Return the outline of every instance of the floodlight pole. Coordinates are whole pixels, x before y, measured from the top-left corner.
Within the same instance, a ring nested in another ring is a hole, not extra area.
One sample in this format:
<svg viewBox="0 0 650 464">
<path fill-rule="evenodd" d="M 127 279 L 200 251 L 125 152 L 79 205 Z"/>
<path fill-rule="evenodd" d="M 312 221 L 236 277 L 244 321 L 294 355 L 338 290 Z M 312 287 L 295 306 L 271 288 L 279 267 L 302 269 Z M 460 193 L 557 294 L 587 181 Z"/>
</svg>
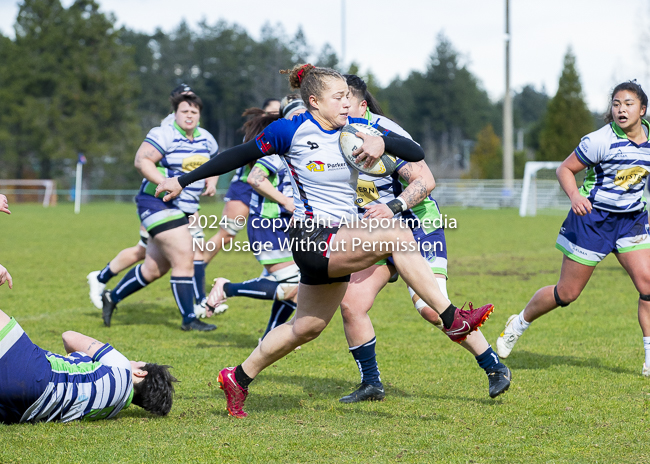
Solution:
<svg viewBox="0 0 650 464">
<path fill-rule="evenodd" d="M 345 63 L 346 55 L 345 57 L 346 51 L 346 0 L 341 0 L 341 62 L 340 66 L 343 71 L 347 71 L 343 67 Z"/>
<path fill-rule="evenodd" d="M 503 177 L 505 184 L 505 188 L 512 191 L 513 187 L 514 171 L 513 125 L 512 102 L 510 86 L 510 39 L 509 16 L 509 0 L 505 0 L 505 90 L 503 110 Z"/>
</svg>

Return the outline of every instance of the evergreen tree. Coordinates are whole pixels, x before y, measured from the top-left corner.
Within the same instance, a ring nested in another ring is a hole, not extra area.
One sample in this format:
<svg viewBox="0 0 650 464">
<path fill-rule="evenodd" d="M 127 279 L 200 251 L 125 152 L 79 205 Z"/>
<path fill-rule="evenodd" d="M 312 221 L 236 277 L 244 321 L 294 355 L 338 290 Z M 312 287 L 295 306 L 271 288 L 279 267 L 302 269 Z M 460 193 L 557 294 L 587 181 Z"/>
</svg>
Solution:
<svg viewBox="0 0 650 464">
<path fill-rule="evenodd" d="M 503 164 L 502 157 L 502 147 L 501 140 L 495 133 L 491 124 L 488 124 L 478 133 L 477 142 L 470 155 L 470 174 L 472 178 L 485 179 L 498 179 L 502 178 L 502 168 Z"/>
<path fill-rule="evenodd" d="M 584 100 L 579 76 L 575 66 L 575 57 L 569 47 L 564 59 L 564 67 L 559 82 L 558 91 L 549 103 L 540 135 L 540 149 L 535 159 L 542 161 L 557 160 L 564 160 L 576 147 L 580 141 L 581 137 L 594 130 L 593 118 Z"/>
<path fill-rule="evenodd" d="M 14 71 L 15 77 L 23 82 L 23 93 L 13 106 L 12 117 L 19 121 L 15 133 L 19 156 L 31 162 L 41 178 L 52 178 L 63 165 L 62 160 L 76 161 L 78 151 L 86 154 L 91 166 L 101 157 L 131 160 L 137 146 L 134 128 L 134 99 L 138 87 L 132 76 L 134 70 L 132 58 L 128 50 L 119 43 L 118 35 L 113 26 L 114 18 L 110 18 L 99 12 L 95 0 L 77 0 L 67 9 L 63 8 L 59 0 L 25 0 L 20 7 L 16 23 L 16 49 L 21 58 Z"/>
</svg>

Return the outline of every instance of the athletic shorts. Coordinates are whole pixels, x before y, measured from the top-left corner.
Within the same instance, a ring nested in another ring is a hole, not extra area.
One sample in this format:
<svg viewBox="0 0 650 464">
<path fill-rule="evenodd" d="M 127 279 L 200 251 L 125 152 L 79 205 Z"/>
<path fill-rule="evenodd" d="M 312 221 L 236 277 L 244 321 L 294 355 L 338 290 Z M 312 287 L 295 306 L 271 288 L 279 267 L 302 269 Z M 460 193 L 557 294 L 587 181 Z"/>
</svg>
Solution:
<svg viewBox="0 0 650 464">
<path fill-rule="evenodd" d="M 412 230 L 421 254 L 429 264 L 434 274 L 441 274 L 448 278 L 447 269 L 447 250 L 444 229 L 437 229 L 427 235 L 421 228 L 417 228 Z M 394 266 L 394 262 L 392 256 L 380 261 L 376 264 L 381 265 L 390 264 Z"/>
<path fill-rule="evenodd" d="M 228 190 L 224 198 L 224 202 L 236 200 L 240 201 L 247 205 L 250 205 L 251 197 L 253 189 L 248 183 L 244 182 L 238 180 L 238 181 L 231 182 Z"/>
<path fill-rule="evenodd" d="M 560 230 L 556 243 L 556 247 L 572 260 L 588 266 L 595 266 L 611 252 L 622 253 L 643 249 L 650 248 L 650 240 L 648 218 L 648 212 L 643 210 L 625 213 L 615 213 L 593 208 L 591 213 L 584 216 L 579 216 L 570 211 Z"/>
<path fill-rule="evenodd" d="M 27 409 L 40 398 L 48 386 L 52 371 L 51 365 L 45 356 L 47 352 L 33 343 L 13 317 L 6 327 L 0 330 L 0 423 L 10 424 L 18 423 Z"/>
<path fill-rule="evenodd" d="M 283 217 L 270 219 L 262 218 L 258 216 L 249 216 L 247 227 L 248 238 L 255 255 L 261 265 L 267 265 L 293 261 L 293 256 L 291 248 L 289 246 L 290 240 L 288 232 L 288 226 L 289 218 Z"/>
<path fill-rule="evenodd" d="M 160 199 L 147 194 L 139 193 L 135 198 L 139 216 L 142 224 L 150 235 L 152 237 L 161 232 L 183 226 L 189 224 L 186 214 L 175 206 L 172 202 L 164 202 Z"/>
<path fill-rule="evenodd" d="M 312 227 L 307 223 L 298 222 L 289 228 L 289 236 L 291 240 L 293 256 L 294 261 L 300 269 L 301 277 L 300 282 L 309 285 L 319 285 L 350 281 L 350 275 L 334 278 L 330 278 L 328 272 L 328 267 L 330 252 L 329 244 L 334 240 L 339 227 Z"/>
</svg>

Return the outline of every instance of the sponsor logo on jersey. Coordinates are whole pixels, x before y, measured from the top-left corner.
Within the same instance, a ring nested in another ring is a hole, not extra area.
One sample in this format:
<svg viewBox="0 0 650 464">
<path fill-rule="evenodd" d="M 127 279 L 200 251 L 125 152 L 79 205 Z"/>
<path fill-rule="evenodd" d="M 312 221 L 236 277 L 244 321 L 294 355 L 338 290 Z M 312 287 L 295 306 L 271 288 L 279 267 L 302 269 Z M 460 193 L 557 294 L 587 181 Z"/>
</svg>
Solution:
<svg viewBox="0 0 650 464">
<path fill-rule="evenodd" d="M 203 164 L 208 161 L 208 157 L 201 155 L 194 155 L 189 157 L 184 158 L 182 164 L 182 168 L 183 172 L 189 172 L 199 167 Z"/>
<path fill-rule="evenodd" d="M 374 201 L 378 200 L 380 196 L 377 188 L 374 182 L 361 179 L 358 179 L 356 192 L 357 196 L 356 202 L 357 206 L 362 207 Z"/>
<path fill-rule="evenodd" d="M 273 148 L 271 144 L 269 143 L 265 137 L 265 133 L 263 132 L 257 136 L 256 139 L 258 146 L 265 155 L 267 155 L 272 154 Z"/>
<path fill-rule="evenodd" d="M 312 172 L 323 172 L 325 169 L 325 163 L 324 163 L 320 161 L 310 161 L 306 166 L 309 171 Z"/>
<path fill-rule="evenodd" d="M 614 184 L 624 189 L 624 190 L 628 190 L 632 186 L 641 182 L 643 178 L 648 175 L 648 171 L 644 167 L 636 166 L 634 167 L 617 171 L 614 181 Z"/>
</svg>

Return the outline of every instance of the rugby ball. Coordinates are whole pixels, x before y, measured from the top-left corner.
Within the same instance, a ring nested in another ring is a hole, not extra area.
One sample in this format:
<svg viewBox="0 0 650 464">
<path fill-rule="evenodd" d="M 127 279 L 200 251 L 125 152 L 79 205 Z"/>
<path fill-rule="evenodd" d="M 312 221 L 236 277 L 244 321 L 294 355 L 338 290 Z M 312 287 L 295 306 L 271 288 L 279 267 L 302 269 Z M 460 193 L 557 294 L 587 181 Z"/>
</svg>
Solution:
<svg viewBox="0 0 650 464">
<path fill-rule="evenodd" d="M 360 172 L 375 177 L 382 177 L 390 175 L 395 171 L 397 164 L 397 159 L 392 155 L 385 153 L 374 164 L 368 168 L 364 167 L 365 160 L 360 163 L 356 163 L 356 157 L 352 153 L 360 147 L 363 143 L 363 139 L 354 135 L 358 132 L 362 132 L 370 135 L 379 136 L 383 135 L 380 131 L 368 125 L 359 123 L 347 124 L 342 129 L 339 138 L 339 144 L 343 157 L 348 164 Z"/>
</svg>

